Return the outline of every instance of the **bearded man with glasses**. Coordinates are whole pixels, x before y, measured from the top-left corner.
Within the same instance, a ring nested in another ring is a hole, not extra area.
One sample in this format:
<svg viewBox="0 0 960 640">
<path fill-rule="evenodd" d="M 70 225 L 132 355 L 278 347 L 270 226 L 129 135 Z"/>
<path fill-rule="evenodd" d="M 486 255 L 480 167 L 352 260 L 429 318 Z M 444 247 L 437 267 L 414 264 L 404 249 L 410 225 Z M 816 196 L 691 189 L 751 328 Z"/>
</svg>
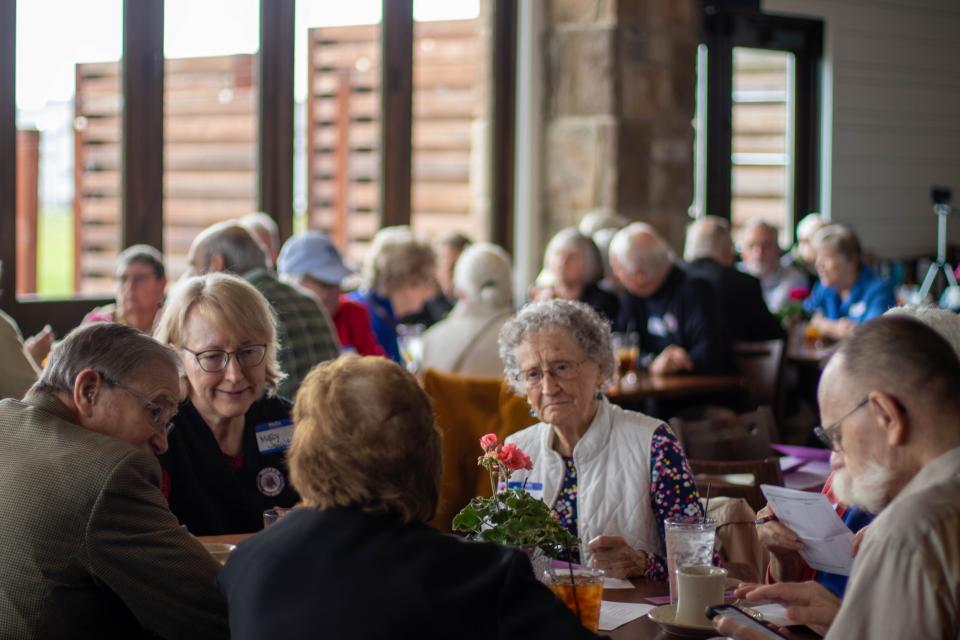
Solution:
<svg viewBox="0 0 960 640">
<path fill-rule="evenodd" d="M 818 431 L 832 447 L 833 488 L 839 500 L 877 514 L 861 542 L 842 603 L 819 584 L 812 582 L 740 587 L 736 595 L 754 601 L 771 598 L 787 605 L 790 620 L 808 625 L 829 638 L 931 638 L 954 639 L 960 637 L 960 437 L 960 361 L 954 349 L 938 332 L 911 318 L 889 316 L 864 324 L 842 343 L 824 371 L 819 388 L 820 411 L 828 425 Z M 714 621 L 719 632 L 741 640 L 762 637 L 720 616 Z"/>
<path fill-rule="evenodd" d="M 292 507 L 299 499 L 290 483 L 284 454 L 292 436 L 291 402 L 275 394 L 282 375 L 277 362 L 278 343 L 274 315 L 265 297 L 243 279 L 220 272 L 182 280 L 171 293 L 158 326 L 156 338 L 178 351 L 184 374 L 181 381 L 188 397 L 174 420 L 167 452 L 160 456 L 171 510 L 194 535 L 219 535 L 260 531 L 264 510 Z"/>
<path fill-rule="evenodd" d="M 228 638 L 225 605 L 214 581 L 221 566 L 177 523 L 160 490 L 161 471 L 154 456 L 167 450 L 167 426 L 178 408 L 180 393 L 177 354 L 133 328 L 112 323 L 93 323 L 72 331 L 54 350 L 39 380 L 21 400 L 8 399 L 0 402 L 0 506 L 4 514 L 0 532 L 0 634 L 6 638 Z"/>
</svg>

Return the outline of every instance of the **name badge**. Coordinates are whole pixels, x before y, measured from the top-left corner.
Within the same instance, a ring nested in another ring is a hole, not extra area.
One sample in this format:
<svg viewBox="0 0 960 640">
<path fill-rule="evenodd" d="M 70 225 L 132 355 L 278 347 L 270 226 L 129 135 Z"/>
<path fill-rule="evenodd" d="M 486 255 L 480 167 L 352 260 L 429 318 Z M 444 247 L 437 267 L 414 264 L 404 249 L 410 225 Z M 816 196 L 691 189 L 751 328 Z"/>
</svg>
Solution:
<svg viewBox="0 0 960 640">
<path fill-rule="evenodd" d="M 663 320 L 658 316 L 651 316 L 648 320 L 648 332 L 652 335 L 660 337 L 666 337 L 666 326 Z"/>
<path fill-rule="evenodd" d="M 294 427 L 291 418 L 281 420 L 257 425 L 255 428 L 257 444 L 259 452 L 263 455 L 274 453 L 286 450 L 291 444 Z"/>
<path fill-rule="evenodd" d="M 543 484 L 540 482 L 536 482 L 510 481 L 507 486 L 508 489 L 519 489 L 523 490 L 538 500 L 543 500 Z"/>
<path fill-rule="evenodd" d="M 860 301 L 850 306 L 849 312 L 849 316 L 858 318 L 862 316 L 865 312 L 867 308 L 866 302 Z"/>
<path fill-rule="evenodd" d="M 678 332 L 679 326 L 678 320 L 676 318 L 673 314 L 668 312 L 669 313 L 664 314 L 664 323 L 668 332 L 676 334 Z"/>
</svg>

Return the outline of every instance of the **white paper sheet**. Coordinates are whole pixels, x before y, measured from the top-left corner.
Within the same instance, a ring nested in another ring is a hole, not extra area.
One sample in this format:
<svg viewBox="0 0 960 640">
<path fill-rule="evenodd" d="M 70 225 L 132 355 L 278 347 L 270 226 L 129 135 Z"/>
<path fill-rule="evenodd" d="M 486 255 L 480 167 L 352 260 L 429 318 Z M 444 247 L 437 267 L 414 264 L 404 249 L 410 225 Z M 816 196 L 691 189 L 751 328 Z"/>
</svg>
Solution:
<svg viewBox="0 0 960 640">
<path fill-rule="evenodd" d="M 771 485 L 761 485 L 761 489 L 780 521 L 795 532 L 804 544 L 804 548 L 798 552 L 810 567 L 816 570 L 849 576 L 852 566 L 851 552 L 854 536 L 839 517 L 827 498 L 821 494 L 795 490 Z"/>
<path fill-rule="evenodd" d="M 633 620 L 642 617 L 655 607 L 653 605 L 637 603 L 611 602 L 607 600 L 601 602 L 601 607 L 599 625 L 599 629 L 603 631 L 611 631 Z"/>
<path fill-rule="evenodd" d="M 634 585 L 628 580 L 608 577 L 604 577 L 604 589 L 633 589 Z"/>
</svg>

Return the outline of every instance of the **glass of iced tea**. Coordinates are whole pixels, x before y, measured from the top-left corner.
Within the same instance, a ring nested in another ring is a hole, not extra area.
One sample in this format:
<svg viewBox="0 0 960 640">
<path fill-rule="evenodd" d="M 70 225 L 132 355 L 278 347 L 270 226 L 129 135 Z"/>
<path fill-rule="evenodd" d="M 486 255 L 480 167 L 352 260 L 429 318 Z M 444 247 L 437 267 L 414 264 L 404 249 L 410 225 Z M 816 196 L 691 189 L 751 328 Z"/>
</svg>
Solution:
<svg viewBox="0 0 960 640">
<path fill-rule="evenodd" d="M 561 562 L 549 567 L 545 572 L 543 581 L 566 606 L 577 615 L 582 625 L 595 633 L 598 629 L 603 589 L 603 570 Z"/>
<path fill-rule="evenodd" d="M 632 371 L 637 371 L 637 363 L 639 355 L 639 339 L 638 334 L 634 332 L 628 333 L 614 333 L 612 337 L 613 339 L 613 345 L 617 360 L 619 377 L 622 378 Z"/>
</svg>

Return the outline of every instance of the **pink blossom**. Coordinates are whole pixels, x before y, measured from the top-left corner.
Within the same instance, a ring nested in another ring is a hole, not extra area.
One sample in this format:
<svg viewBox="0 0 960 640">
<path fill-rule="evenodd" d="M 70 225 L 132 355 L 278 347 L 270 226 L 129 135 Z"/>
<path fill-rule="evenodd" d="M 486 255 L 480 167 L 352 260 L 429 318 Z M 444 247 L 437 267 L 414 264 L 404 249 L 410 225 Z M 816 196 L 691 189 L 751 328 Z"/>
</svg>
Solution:
<svg viewBox="0 0 960 640">
<path fill-rule="evenodd" d="M 485 452 L 489 452 L 495 448 L 498 443 L 498 439 L 495 433 L 488 433 L 480 438 L 480 446 Z"/>
<path fill-rule="evenodd" d="M 524 453 L 521 449 L 514 444 L 510 443 L 503 446 L 497 456 L 499 461 L 510 471 L 516 471 L 522 469 L 529 470 L 533 468 L 532 462 L 528 455 Z"/>
</svg>

